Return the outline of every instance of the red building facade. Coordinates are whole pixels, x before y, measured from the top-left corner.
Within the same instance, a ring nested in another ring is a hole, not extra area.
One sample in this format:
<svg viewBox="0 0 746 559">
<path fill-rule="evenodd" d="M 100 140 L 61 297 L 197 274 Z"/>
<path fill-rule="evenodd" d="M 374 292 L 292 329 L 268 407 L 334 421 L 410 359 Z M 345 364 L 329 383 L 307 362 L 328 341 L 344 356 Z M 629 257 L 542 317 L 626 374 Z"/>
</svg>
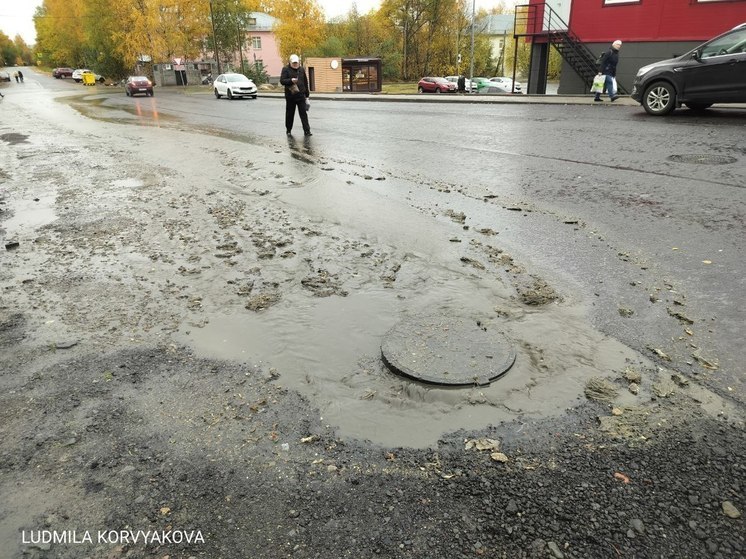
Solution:
<svg viewBox="0 0 746 559">
<path fill-rule="evenodd" d="M 623 41 L 617 78 L 619 82 L 629 90 L 637 70 L 647 64 L 682 54 L 711 38 L 746 22 L 746 0 L 551 0 L 547 1 L 529 0 L 531 5 L 546 4 L 565 20 L 569 29 L 594 53 L 602 53 L 616 38 Z M 559 93 L 582 93 L 585 89 L 584 83 L 568 64 L 563 63 Z"/>
</svg>

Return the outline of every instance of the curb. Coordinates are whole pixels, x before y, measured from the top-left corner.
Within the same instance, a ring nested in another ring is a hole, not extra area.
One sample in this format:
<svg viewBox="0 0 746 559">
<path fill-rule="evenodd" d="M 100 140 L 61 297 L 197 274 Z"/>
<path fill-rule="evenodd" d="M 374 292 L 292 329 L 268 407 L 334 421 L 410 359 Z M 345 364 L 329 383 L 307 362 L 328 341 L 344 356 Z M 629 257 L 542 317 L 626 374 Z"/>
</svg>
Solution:
<svg viewBox="0 0 746 559">
<path fill-rule="evenodd" d="M 605 100 L 603 104 L 593 103 L 593 94 L 583 95 L 557 95 L 497 94 L 468 94 L 464 95 L 452 94 L 424 94 L 346 93 L 312 93 L 310 98 L 318 100 L 355 101 L 370 101 L 385 102 L 389 101 L 427 103 L 509 104 L 540 104 L 563 105 L 612 105 L 610 101 Z M 623 106 L 639 106 L 639 104 L 628 96 L 621 96 L 613 105 Z M 284 93 L 264 92 L 260 90 L 258 96 L 269 98 L 273 97 L 284 98 Z"/>
</svg>

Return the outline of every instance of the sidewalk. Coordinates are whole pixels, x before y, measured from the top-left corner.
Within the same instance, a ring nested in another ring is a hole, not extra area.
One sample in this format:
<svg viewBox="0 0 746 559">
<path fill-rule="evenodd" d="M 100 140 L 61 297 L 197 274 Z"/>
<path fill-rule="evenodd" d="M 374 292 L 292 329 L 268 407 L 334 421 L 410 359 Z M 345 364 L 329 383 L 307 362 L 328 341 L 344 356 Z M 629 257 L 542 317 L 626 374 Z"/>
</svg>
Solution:
<svg viewBox="0 0 746 559">
<path fill-rule="evenodd" d="M 535 95 L 517 94 L 513 95 L 503 94 L 422 94 L 350 93 L 318 93 L 312 92 L 311 98 L 315 100 L 364 101 L 389 101 L 431 103 L 472 103 L 505 104 L 515 103 L 524 104 L 591 105 L 602 105 L 593 101 L 594 94 L 580 95 Z M 628 96 L 621 96 L 613 105 L 639 106 L 639 104 Z M 259 97 L 283 97 L 284 93 L 259 90 Z M 612 104 L 605 96 L 603 106 Z"/>
</svg>

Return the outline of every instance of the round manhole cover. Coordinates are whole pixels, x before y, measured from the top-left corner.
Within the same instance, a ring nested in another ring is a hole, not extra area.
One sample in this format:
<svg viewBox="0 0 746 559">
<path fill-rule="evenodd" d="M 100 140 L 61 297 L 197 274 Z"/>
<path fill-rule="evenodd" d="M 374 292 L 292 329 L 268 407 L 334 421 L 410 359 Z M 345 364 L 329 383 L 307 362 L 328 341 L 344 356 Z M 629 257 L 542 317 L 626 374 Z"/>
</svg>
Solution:
<svg viewBox="0 0 746 559">
<path fill-rule="evenodd" d="M 482 328 L 473 319 L 436 316 L 432 317 L 416 317 L 404 320 L 391 329 L 385 336 L 381 348 L 383 360 L 390 369 L 399 374 L 428 383 L 447 385 L 486 385 L 508 371 L 516 359 L 516 354 L 511 344 L 501 333 Z"/>
<path fill-rule="evenodd" d="M 730 156 L 703 154 L 681 154 L 679 155 L 672 155 L 668 157 L 668 160 L 676 162 L 711 165 L 728 164 L 737 162 L 736 158 Z"/>
</svg>

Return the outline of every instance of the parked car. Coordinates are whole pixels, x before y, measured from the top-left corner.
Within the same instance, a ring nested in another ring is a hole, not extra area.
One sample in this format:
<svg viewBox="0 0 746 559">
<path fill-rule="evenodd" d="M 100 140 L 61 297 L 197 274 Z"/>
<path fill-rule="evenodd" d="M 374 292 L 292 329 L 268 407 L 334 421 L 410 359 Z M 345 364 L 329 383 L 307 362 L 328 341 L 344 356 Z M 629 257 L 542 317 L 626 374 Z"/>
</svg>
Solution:
<svg viewBox="0 0 746 559">
<path fill-rule="evenodd" d="M 0 71 L 0 81 L 5 81 L 9 82 L 11 81 L 11 77 L 9 73 L 6 71 Z"/>
<path fill-rule="evenodd" d="M 478 94 L 498 94 L 509 95 L 513 93 L 509 90 L 503 88 L 505 87 L 501 85 L 494 82 L 490 82 L 489 84 L 486 84 L 478 90 Z"/>
<path fill-rule="evenodd" d="M 52 72 L 52 76 L 57 79 L 66 78 L 72 78 L 74 69 L 70 68 L 64 67 L 60 67 L 58 68 L 54 68 Z"/>
<path fill-rule="evenodd" d="M 522 93 L 522 86 L 518 81 L 514 82 L 512 78 L 508 77 L 501 76 L 499 77 L 493 77 L 489 79 L 490 82 L 497 83 L 501 88 L 505 90 L 509 93 Z"/>
<path fill-rule="evenodd" d="M 472 79 L 476 82 L 477 88 L 477 94 L 501 94 L 512 93 L 505 86 L 492 81 L 488 78 L 484 77 L 476 77 Z"/>
<path fill-rule="evenodd" d="M 470 91 L 475 93 L 476 89 L 476 85 L 472 86 L 471 81 L 469 78 L 465 78 L 465 89 L 468 93 Z M 446 76 L 445 79 L 449 81 L 457 84 L 459 76 Z"/>
<path fill-rule="evenodd" d="M 421 93 L 453 93 L 457 91 L 457 87 L 456 83 L 451 82 L 444 78 L 440 77 L 424 77 L 418 81 L 418 92 Z"/>
<path fill-rule="evenodd" d="M 695 111 L 705 110 L 715 103 L 735 103 L 746 102 L 746 22 L 716 37 L 681 56 L 647 65 L 639 69 L 634 81 L 631 97 L 642 105 L 646 112 L 655 116 L 666 115 L 682 104 Z"/>
<path fill-rule="evenodd" d="M 140 94 L 148 96 L 154 96 L 154 90 L 152 82 L 145 76 L 128 76 L 125 82 L 125 92 L 127 96 L 132 96 Z"/>
<path fill-rule="evenodd" d="M 219 100 L 223 95 L 232 100 L 236 97 L 250 97 L 256 99 L 257 95 L 257 88 L 254 82 L 242 74 L 234 73 L 226 73 L 220 75 L 214 80 L 213 85 L 215 97 Z"/>
<path fill-rule="evenodd" d="M 494 85 L 495 84 L 490 84 L 489 79 L 485 77 L 474 77 L 472 78 L 472 82 L 476 87 L 478 93 L 480 89 L 481 89 L 490 85 Z"/>
<path fill-rule="evenodd" d="M 83 82 L 83 73 L 93 73 L 95 77 L 95 81 L 102 83 L 106 80 L 104 77 L 100 75 L 95 73 L 88 69 L 76 69 L 72 72 L 71 76 L 73 80 L 79 83 Z"/>
</svg>

